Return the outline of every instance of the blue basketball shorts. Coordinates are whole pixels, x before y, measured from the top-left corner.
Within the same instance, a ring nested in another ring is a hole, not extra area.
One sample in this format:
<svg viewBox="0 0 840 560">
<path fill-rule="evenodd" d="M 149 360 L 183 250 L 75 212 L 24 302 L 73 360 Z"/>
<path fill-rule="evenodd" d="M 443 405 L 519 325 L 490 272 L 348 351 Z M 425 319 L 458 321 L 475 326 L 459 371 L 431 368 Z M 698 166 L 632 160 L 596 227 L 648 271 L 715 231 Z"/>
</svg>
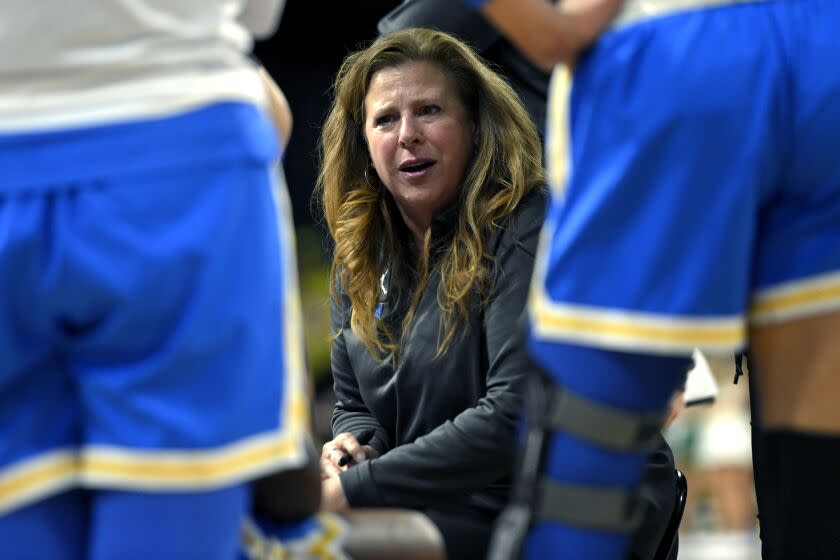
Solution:
<svg viewBox="0 0 840 560">
<path fill-rule="evenodd" d="M 629 0 L 615 25 L 578 61 L 573 74 L 558 68 L 552 82 L 546 155 L 553 195 L 534 276 L 530 310 L 532 339 L 637 353 L 690 356 L 695 346 L 709 353 L 730 353 L 744 345 L 748 326 L 769 324 L 840 310 L 840 101 L 840 74 L 835 70 L 840 56 L 840 3 L 832 0 L 703 1 L 679 2 Z"/>
<path fill-rule="evenodd" d="M 258 108 L 238 103 L 221 103 L 172 117 L 82 129 L 0 136 L 0 516 L 72 488 L 167 493 L 213 491 L 304 463 L 309 421 L 305 383 L 300 311 L 290 213 L 281 174 L 273 168 L 278 152 L 273 126 Z"/>
</svg>

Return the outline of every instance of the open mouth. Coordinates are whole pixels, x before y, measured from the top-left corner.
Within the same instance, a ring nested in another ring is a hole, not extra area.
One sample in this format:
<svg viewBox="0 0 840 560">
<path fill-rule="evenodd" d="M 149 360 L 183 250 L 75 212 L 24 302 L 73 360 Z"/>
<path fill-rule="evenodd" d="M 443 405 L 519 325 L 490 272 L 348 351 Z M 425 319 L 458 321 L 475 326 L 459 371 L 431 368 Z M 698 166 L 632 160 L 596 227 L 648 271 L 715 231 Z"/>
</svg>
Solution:
<svg viewBox="0 0 840 560">
<path fill-rule="evenodd" d="M 424 161 L 420 162 L 407 163 L 399 167 L 400 172 L 415 173 L 420 172 L 425 170 L 429 168 L 436 163 L 433 161 Z"/>
</svg>

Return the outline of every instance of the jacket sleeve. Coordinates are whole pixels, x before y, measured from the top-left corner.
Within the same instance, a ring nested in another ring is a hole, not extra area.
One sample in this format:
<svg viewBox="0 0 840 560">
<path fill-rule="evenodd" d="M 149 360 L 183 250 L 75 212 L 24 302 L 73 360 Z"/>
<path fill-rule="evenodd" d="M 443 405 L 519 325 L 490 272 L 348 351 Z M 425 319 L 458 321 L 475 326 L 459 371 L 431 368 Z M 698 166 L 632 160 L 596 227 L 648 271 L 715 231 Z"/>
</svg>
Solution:
<svg viewBox="0 0 840 560">
<path fill-rule="evenodd" d="M 356 435 L 368 428 L 374 429 L 375 433 L 369 444 L 382 454 L 391 447 L 390 438 L 364 403 L 346 346 L 343 329 L 349 327 L 349 314 L 350 304 L 348 299 L 342 295 L 342 302 L 340 306 L 332 297 L 330 303 L 331 327 L 332 332 L 337 334 L 331 343 L 331 365 L 336 401 L 333 412 L 332 423 L 333 438 L 341 433 L 350 432 Z"/>
<path fill-rule="evenodd" d="M 522 204 L 501 237 L 495 253 L 497 275 L 491 295 L 482 312 L 483 341 L 487 359 L 486 393 L 477 404 L 414 441 L 397 447 L 378 458 L 367 461 L 340 474 L 343 489 L 350 505 L 354 507 L 423 507 L 451 501 L 458 495 L 467 496 L 511 475 L 515 460 L 516 427 L 522 406 L 525 381 L 534 367 L 527 355 L 520 319 L 526 311 L 526 303 L 539 233 L 545 211 L 545 195 L 536 193 Z"/>
<path fill-rule="evenodd" d="M 399 30 L 416 27 L 432 28 L 451 34 L 468 43 L 479 53 L 484 51 L 497 42 L 501 34 L 481 13 L 469 7 L 466 3 L 449 0 L 406 0 L 382 18 L 377 25 L 379 33 L 383 35 Z"/>
</svg>

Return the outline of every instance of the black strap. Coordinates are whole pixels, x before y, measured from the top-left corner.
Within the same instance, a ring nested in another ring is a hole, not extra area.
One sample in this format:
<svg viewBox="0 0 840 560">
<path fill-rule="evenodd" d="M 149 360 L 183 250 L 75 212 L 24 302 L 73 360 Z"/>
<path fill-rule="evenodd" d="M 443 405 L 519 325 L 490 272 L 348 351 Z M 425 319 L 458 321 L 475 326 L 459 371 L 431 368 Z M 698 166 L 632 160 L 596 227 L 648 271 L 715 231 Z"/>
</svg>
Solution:
<svg viewBox="0 0 840 560">
<path fill-rule="evenodd" d="M 571 525 L 626 533 L 638 526 L 644 512 L 645 503 L 639 492 L 607 487 L 580 486 L 567 483 L 560 484 L 547 479 L 543 473 L 551 432 L 561 430 L 595 442 L 608 441 L 610 447 L 616 449 L 616 436 L 608 431 L 617 428 L 621 434 L 617 439 L 622 448 L 646 445 L 648 430 L 656 442 L 663 415 L 640 415 L 597 404 L 561 391 L 545 376 L 534 376 L 529 382 L 526 394 L 528 428 L 523 452 L 520 456 L 517 473 L 509 504 L 500 517 L 490 551 L 489 560 L 505 560 L 518 557 L 529 527 L 539 521 L 553 521 Z M 605 437 L 599 430 L 608 430 Z"/>
<path fill-rule="evenodd" d="M 739 379 L 743 374 L 743 370 L 742 366 L 744 355 L 744 353 L 737 353 L 734 355 L 735 361 L 735 375 L 733 380 L 733 384 L 738 384 Z"/>
<path fill-rule="evenodd" d="M 634 451 L 643 452 L 655 449 L 659 442 L 658 435 L 665 420 L 665 412 L 642 414 L 616 408 L 589 400 L 566 391 L 554 389 L 554 394 L 549 403 L 543 426 L 547 429 L 555 431 L 563 431 L 581 439 L 618 451 L 630 452 Z"/>
<path fill-rule="evenodd" d="M 527 504 L 511 504 L 501 513 L 494 525 L 493 535 L 489 547 L 487 560 L 509 560 L 521 557 L 522 547 L 533 517 Z"/>
<path fill-rule="evenodd" d="M 638 493 L 619 488 L 586 486 L 559 483 L 544 479 L 540 485 L 535 514 L 535 521 L 550 521 L 599 530 L 628 533 L 637 527 L 644 511 L 644 503 Z"/>
</svg>

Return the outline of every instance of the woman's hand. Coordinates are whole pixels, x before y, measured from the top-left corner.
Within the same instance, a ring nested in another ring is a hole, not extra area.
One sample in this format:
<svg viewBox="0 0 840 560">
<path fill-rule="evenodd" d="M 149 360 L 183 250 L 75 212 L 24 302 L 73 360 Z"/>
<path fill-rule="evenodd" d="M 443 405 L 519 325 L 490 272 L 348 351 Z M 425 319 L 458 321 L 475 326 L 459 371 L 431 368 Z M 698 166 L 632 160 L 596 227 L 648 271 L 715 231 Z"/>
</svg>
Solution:
<svg viewBox="0 0 840 560">
<path fill-rule="evenodd" d="M 570 46 L 575 54 L 593 42 L 615 16 L 623 4 L 623 0 L 564 0 L 555 6 L 557 10 L 567 18 L 571 23 L 569 27 L 573 39 Z"/>
<path fill-rule="evenodd" d="M 348 470 L 352 463 L 339 466 L 339 461 L 344 454 L 348 453 L 356 464 L 379 455 L 378 451 L 370 445 L 361 445 L 353 434 L 349 432 L 345 432 L 340 434 L 330 441 L 324 444 L 320 460 L 321 468 L 321 476 L 322 480 L 333 477 L 337 477 L 340 472 Z"/>
</svg>

